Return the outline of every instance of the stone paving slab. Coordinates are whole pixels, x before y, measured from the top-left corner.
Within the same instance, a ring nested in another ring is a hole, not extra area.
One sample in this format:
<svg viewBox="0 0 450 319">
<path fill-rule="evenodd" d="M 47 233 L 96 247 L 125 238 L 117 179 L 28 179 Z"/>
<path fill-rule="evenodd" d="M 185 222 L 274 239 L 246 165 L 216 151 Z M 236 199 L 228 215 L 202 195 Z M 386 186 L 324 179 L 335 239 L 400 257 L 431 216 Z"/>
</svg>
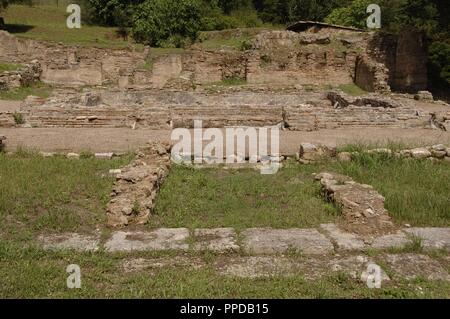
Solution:
<svg viewBox="0 0 450 319">
<path fill-rule="evenodd" d="M 338 249 L 345 250 L 360 250 L 364 248 L 365 244 L 363 240 L 359 239 L 357 235 L 343 231 L 335 224 L 320 224 L 320 229 L 326 233 L 332 240 L 336 245 Z"/>
<path fill-rule="evenodd" d="M 411 280 L 420 277 L 430 280 L 437 280 L 450 281 L 450 275 L 442 266 L 439 262 L 426 255 L 418 254 L 386 254 L 383 258 L 395 276 L 404 279 Z"/>
<path fill-rule="evenodd" d="M 167 256 L 152 258 L 132 258 L 124 259 L 121 263 L 121 268 L 125 273 L 136 272 L 144 272 L 154 276 L 158 270 L 176 267 L 195 270 L 212 267 L 219 275 L 237 278 L 250 278 L 285 277 L 299 275 L 308 280 L 315 280 L 339 273 L 343 273 L 363 283 L 367 283 L 373 267 L 380 267 L 381 275 L 381 285 L 393 280 L 413 280 L 420 277 L 430 280 L 450 281 L 450 274 L 440 262 L 426 255 L 411 253 L 401 253 L 397 254 L 385 254 L 375 257 L 358 254 L 351 255 L 317 256 L 276 256 L 272 255 L 258 256 L 222 256 L 210 262 L 197 256 Z"/>
<path fill-rule="evenodd" d="M 304 258 L 280 256 L 261 256 L 229 257 L 221 259 L 215 263 L 216 271 L 223 276 L 245 278 L 261 278 L 275 276 L 279 276 L 283 277 L 295 275 L 300 275 L 308 280 L 315 280 L 340 272 L 348 275 L 363 282 L 367 282 L 369 265 L 376 265 L 369 257 L 357 255 L 358 256 L 337 256 L 330 259 L 326 258 L 316 258 L 312 257 Z M 381 281 L 384 282 L 391 280 L 381 268 Z"/>
<path fill-rule="evenodd" d="M 332 252 L 334 248 L 330 240 L 320 233 L 315 229 L 281 229 L 259 228 L 251 228 L 243 231 L 241 234 L 243 238 L 243 246 L 245 253 L 264 254 L 283 253 L 291 250 L 295 250 L 307 254 L 324 254 Z"/>
<path fill-rule="evenodd" d="M 38 237 L 38 241 L 42 244 L 43 248 L 47 250 L 64 250 L 87 251 L 96 251 L 99 249 L 100 241 L 100 236 L 96 235 L 86 235 L 75 233 L 68 233 L 64 234 L 42 235 Z"/>
<path fill-rule="evenodd" d="M 110 252 L 133 251 L 150 251 L 173 250 L 187 250 L 189 247 L 187 240 L 189 237 L 189 230 L 186 228 L 167 229 L 161 228 L 150 232 L 130 231 L 129 232 L 121 231 L 114 232 L 112 236 L 105 244 L 105 249 Z"/>
<path fill-rule="evenodd" d="M 411 238 L 407 237 L 409 236 L 400 230 L 399 232 L 392 234 L 385 235 L 375 238 L 372 243 L 370 247 L 377 249 L 402 248 L 404 247 L 409 243 L 411 243 Z"/>
<path fill-rule="evenodd" d="M 450 228 L 411 228 L 404 231 L 411 235 L 422 239 L 422 244 L 423 248 L 428 249 L 446 249 L 450 251 Z"/>
<path fill-rule="evenodd" d="M 170 267 L 180 267 L 194 269 L 200 269 L 206 265 L 204 261 L 197 257 L 187 256 L 173 256 L 169 257 L 147 258 L 136 258 L 126 259 L 121 262 L 121 267 L 123 271 L 127 273 L 143 271 L 148 271 L 152 274 L 155 270 L 162 269 L 166 269 Z"/>
<path fill-rule="evenodd" d="M 230 228 L 217 228 L 215 229 L 198 229 L 194 230 L 195 243 L 193 244 L 194 250 L 209 250 L 219 252 L 232 251 L 236 251 L 240 249 L 236 242 L 236 233 L 234 229 Z"/>
<path fill-rule="evenodd" d="M 243 278 L 256 278 L 276 276 L 289 276 L 299 271 L 299 264 L 297 264 L 287 257 L 263 256 L 248 256 L 244 257 L 238 257 L 222 259 L 215 263 L 215 267 L 218 273 L 224 276 Z"/>
<path fill-rule="evenodd" d="M 235 230 L 231 228 L 197 229 L 193 231 L 192 236 L 187 228 L 163 228 L 150 231 L 115 231 L 103 246 L 108 252 L 125 251 L 150 251 L 173 250 L 189 250 L 190 244 L 195 251 L 209 250 L 219 252 L 238 251 L 242 248 L 247 254 L 279 254 L 292 251 L 296 251 L 309 255 L 324 255 L 335 251 L 340 252 L 358 251 L 370 248 L 381 250 L 393 248 L 402 248 L 413 241 L 414 236 L 420 238 L 425 249 L 445 249 L 450 250 L 450 228 L 412 228 L 404 229 L 392 234 L 385 235 L 369 240 L 364 241 L 356 235 L 342 230 L 336 224 L 324 224 L 320 226 L 321 233 L 315 229 L 289 229 L 251 228 L 242 231 L 242 243 L 238 244 Z M 84 251 L 97 251 L 100 247 L 100 234 L 90 235 L 73 233 L 42 235 L 37 240 L 45 249 L 61 249 Z"/>
</svg>

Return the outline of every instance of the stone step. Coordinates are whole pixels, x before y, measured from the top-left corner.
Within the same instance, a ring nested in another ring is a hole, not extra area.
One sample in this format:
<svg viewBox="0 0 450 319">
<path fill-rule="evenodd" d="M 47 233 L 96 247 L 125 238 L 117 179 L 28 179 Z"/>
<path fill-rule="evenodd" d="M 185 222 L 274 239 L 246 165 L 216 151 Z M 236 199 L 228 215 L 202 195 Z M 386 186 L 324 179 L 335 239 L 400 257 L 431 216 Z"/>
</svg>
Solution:
<svg viewBox="0 0 450 319">
<path fill-rule="evenodd" d="M 450 228 L 411 228 L 400 230 L 394 233 L 364 240 L 352 233 L 348 233 L 333 224 L 324 224 L 318 229 L 288 229 L 254 228 L 242 230 L 238 242 L 236 231 L 231 228 L 197 229 L 190 231 L 186 228 L 163 228 L 147 231 L 114 231 L 102 246 L 99 235 L 66 234 L 41 236 L 37 239 L 42 245 L 44 249 L 70 249 L 82 251 L 104 249 L 108 252 L 155 251 L 186 251 L 192 248 L 197 251 L 208 250 L 218 252 L 241 251 L 251 255 L 261 255 L 282 254 L 292 252 L 297 252 L 307 255 L 323 255 L 343 251 L 362 251 L 366 249 L 374 249 L 383 250 L 395 248 L 401 249 L 415 243 L 419 240 L 424 250 L 446 250 L 450 252 Z"/>
</svg>

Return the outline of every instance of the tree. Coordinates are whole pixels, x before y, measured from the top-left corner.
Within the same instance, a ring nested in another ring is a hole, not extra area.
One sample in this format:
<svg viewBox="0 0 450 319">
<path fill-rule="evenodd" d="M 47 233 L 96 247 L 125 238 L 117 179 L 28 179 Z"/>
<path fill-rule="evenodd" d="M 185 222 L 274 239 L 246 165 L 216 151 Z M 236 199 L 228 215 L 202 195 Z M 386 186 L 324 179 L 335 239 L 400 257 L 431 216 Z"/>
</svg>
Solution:
<svg viewBox="0 0 450 319">
<path fill-rule="evenodd" d="M 88 12 L 88 18 L 89 22 L 97 24 L 112 26 L 126 27 L 130 27 L 133 13 L 135 6 L 140 4 L 145 0 L 85 0 L 84 3 L 86 8 L 85 8 Z"/>
<path fill-rule="evenodd" d="M 438 20 L 438 12 L 435 3 L 429 0 L 407 0 L 401 7 L 401 17 L 400 24 L 404 26 L 411 26 L 418 29 L 424 31 L 430 38 L 437 29 L 439 23 Z"/>
<path fill-rule="evenodd" d="M 0 0 L 0 12 L 5 9 L 9 4 L 16 3 L 27 4 L 31 4 L 31 0 Z"/>
<path fill-rule="evenodd" d="M 254 5 L 263 21 L 267 22 L 287 24 L 300 20 L 309 20 L 322 21 L 334 9 L 338 7 L 349 3 L 350 0 L 330 0 L 326 1 L 314 0 L 253 0 Z"/>
<path fill-rule="evenodd" d="M 201 1 L 197 0 L 147 0 L 136 7 L 133 17 L 133 37 L 138 41 L 146 43 L 153 46 L 172 46 L 179 47 L 183 46 L 184 39 L 194 40 L 197 36 L 198 31 L 200 30 L 201 8 Z"/>
<path fill-rule="evenodd" d="M 329 23 L 360 28 L 366 28 L 366 24 L 367 14 L 366 10 L 369 5 L 374 1 L 371 0 L 354 0 L 349 6 L 343 7 L 338 8 L 332 11 L 325 20 Z"/>
</svg>

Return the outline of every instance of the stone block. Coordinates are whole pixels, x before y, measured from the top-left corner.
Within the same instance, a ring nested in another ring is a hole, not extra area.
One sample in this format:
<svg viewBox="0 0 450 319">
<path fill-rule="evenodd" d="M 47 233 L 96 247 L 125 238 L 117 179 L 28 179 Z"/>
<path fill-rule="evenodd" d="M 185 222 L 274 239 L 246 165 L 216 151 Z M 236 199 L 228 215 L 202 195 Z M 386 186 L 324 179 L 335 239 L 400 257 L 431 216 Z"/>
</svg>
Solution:
<svg viewBox="0 0 450 319">
<path fill-rule="evenodd" d="M 284 253 L 292 250 L 301 252 L 305 254 L 324 254 L 332 252 L 334 248 L 331 241 L 314 229 L 281 229 L 259 228 L 255 228 L 251 229 L 248 229 L 242 232 L 244 249 L 247 253 L 264 254 L 269 254 Z"/>
<path fill-rule="evenodd" d="M 151 251 L 174 250 L 187 250 L 189 247 L 187 240 L 189 237 L 189 230 L 185 228 L 169 229 L 160 228 L 150 232 L 132 231 L 124 232 L 126 231 L 118 231 L 113 233 L 111 238 L 106 242 L 105 247 L 107 251 L 112 252 L 141 251 Z"/>
</svg>

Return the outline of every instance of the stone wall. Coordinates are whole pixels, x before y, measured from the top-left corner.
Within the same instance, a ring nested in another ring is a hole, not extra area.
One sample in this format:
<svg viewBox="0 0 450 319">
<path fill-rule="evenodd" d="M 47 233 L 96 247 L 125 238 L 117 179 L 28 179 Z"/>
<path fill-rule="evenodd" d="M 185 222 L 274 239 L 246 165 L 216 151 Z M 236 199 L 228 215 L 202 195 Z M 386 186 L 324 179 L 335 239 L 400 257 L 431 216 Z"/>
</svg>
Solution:
<svg viewBox="0 0 450 319">
<path fill-rule="evenodd" d="M 81 93 L 74 92 L 57 94 L 47 101 L 40 99 L 29 99 L 22 107 L 20 111 L 28 123 L 37 127 L 118 127 L 168 129 L 176 127 L 192 127 L 195 119 L 202 119 L 204 127 L 247 126 L 260 126 L 280 125 L 292 130 L 307 131 L 351 127 L 389 127 L 394 128 L 431 127 L 431 112 L 414 106 L 413 99 L 409 102 L 400 102 L 377 95 L 355 98 L 335 94 L 326 98 L 322 93 L 284 93 L 264 92 L 202 93 L 150 90 L 130 90 L 126 91 L 118 90 L 92 90 Z M 446 112 L 434 112 L 436 119 L 450 120 L 450 111 Z"/>
<path fill-rule="evenodd" d="M 421 32 L 407 30 L 401 33 L 398 42 L 396 53 L 395 83 L 393 88 L 397 91 L 416 93 L 417 91 L 426 90 L 428 85 L 427 74 L 427 53 L 424 36 Z"/>
<path fill-rule="evenodd" d="M 191 90 L 199 85 L 208 85 L 230 79 L 244 80 L 251 85 L 340 85 L 354 82 L 367 91 L 380 92 L 388 92 L 391 88 L 402 91 L 416 91 L 426 89 L 426 54 L 423 42 L 416 32 L 410 31 L 402 33 L 398 39 L 384 34 L 344 30 L 331 30 L 324 28 L 317 32 L 265 31 L 254 36 L 251 50 L 242 51 L 238 48 L 224 48 L 206 51 L 201 45 L 195 45 L 181 54 L 155 55 L 149 47 L 142 52 L 130 50 L 114 50 L 68 46 L 16 38 L 4 31 L 0 31 L 0 61 L 12 63 L 25 63 L 37 58 L 43 67 L 42 80 L 47 83 L 65 86 L 89 86 L 112 85 L 124 88 L 146 88 Z M 151 61 L 151 67 L 144 68 L 145 61 Z"/>
<path fill-rule="evenodd" d="M 360 55 L 356 64 L 356 72 L 355 83 L 362 88 L 368 91 L 375 92 L 386 92 L 390 90 L 412 93 L 427 89 L 427 56 L 426 47 L 422 33 L 410 30 L 405 30 L 398 37 L 380 33 L 373 33 L 369 39 L 366 51 Z"/>
<path fill-rule="evenodd" d="M 0 73 L 0 91 L 4 90 L 4 91 L 16 88 L 23 87 L 27 87 L 31 85 L 36 82 L 41 80 L 42 71 L 40 63 L 34 60 L 33 62 L 24 66 L 18 70 L 11 71 L 7 71 Z"/>
<path fill-rule="evenodd" d="M 99 85 L 117 83 L 121 72 L 126 72 L 130 68 L 134 69 L 139 65 L 144 65 L 145 52 L 135 52 L 128 50 L 113 50 L 88 47 L 84 47 L 68 46 L 58 43 L 45 42 L 27 39 L 20 39 L 13 36 L 5 31 L 0 31 L 0 61 L 10 63 L 28 63 L 33 60 L 38 60 L 41 64 L 43 70 L 42 75 L 42 81 L 47 83 L 68 86 Z"/>
</svg>

